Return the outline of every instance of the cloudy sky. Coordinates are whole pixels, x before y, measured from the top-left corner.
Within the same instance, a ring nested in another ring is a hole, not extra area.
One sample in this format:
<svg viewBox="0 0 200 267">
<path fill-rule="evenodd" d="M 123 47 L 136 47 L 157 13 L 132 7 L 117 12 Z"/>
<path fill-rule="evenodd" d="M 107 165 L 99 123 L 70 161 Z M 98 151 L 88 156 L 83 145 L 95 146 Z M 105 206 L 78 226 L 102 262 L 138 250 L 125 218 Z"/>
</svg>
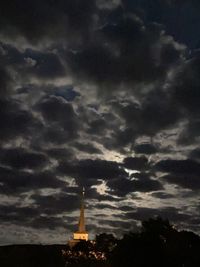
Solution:
<svg viewBox="0 0 200 267">
<path fill-rule="evenodd" d="M 35 0 L 7 0 L 0 3 L 0 226 L 0 244 L 23 243 L 65 243 L 77 226 L 79 211 L 79 189 L 84 185 L 86 192 L 86 203 L 87 229 L 92 237 L 102 232 L 111 232 L 119 237 L 128 230 L 138 230 L 141 221 L 157 215 L 167 218 L 179 229 L 191 230 L 200 234 L 200 150 L 199 146 L 200 121 L 200 4 L 197 0 Z"/>
</svg>

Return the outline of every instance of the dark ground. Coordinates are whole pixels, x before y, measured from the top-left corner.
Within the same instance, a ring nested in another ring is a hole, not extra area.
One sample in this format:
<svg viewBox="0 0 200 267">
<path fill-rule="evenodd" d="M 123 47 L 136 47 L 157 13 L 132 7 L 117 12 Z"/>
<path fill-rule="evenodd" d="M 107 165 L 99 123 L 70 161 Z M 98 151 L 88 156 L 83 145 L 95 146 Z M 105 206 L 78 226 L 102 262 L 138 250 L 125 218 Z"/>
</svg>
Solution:
<svg viewBox="0 0 200 267">
<path fill-rule="evenodd" d="M 0 249 L 0 266 L 3 267 L 54 267 L 60 267 L 64 266 L 64 259 L 63 261 L 61 250 L 67 246 L 61 245 L 10 245 L 8 246 L 1 246 Z"/>
</svg>

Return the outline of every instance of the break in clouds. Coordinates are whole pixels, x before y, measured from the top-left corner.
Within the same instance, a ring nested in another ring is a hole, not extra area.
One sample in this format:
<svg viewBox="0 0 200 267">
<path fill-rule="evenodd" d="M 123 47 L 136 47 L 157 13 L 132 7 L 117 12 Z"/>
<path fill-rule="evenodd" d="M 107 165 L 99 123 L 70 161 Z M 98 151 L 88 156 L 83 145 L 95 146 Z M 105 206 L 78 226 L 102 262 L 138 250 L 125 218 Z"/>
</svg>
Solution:
<svg viewBox="0 0 200 267">
<path fill-rule="evenodd" d="M 78 1 L 63 0 L 21 1 L 3 1 L 0 5 L 0 176 L 0 196 L 1 200 L 0 215 L 2 244 L 8 243 L 41 242 L 64 242 L 76 226 L 79 206 L 78 187 L 82 186 L 86 187 L 87 217 L 88 230 L 94 234 L 104 231 L 121 234 L 128 230 L 133 230 L 140 226 L 140 221 L 156 215 L 167 218 L 180 228 L 196 231 L 199 223 L 200 157 L 199 139 L 200 129 L 200 80 L 199 76 L 200 62 L 198 33 L 200 22 L 200 6 L 198 1 L 110 1 L 96 0 Z M 13 234 L 5 236 L 5 231 Z"/>
</svg>

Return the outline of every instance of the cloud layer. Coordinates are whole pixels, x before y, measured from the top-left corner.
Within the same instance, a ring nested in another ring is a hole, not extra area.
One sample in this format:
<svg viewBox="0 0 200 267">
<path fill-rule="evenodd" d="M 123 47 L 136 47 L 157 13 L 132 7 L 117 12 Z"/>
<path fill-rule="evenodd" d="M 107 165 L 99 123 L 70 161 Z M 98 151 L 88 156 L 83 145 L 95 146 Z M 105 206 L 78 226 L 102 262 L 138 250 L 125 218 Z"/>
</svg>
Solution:
<svg viewBox="0 0 200 267">
<path fill-rule="evenodd" d="M 199 140 L 200 126 L 199 105 L 200 101 L 199 56 L 199 41 L 196 34 L 200 21 L 200 7 L 197 1 L 96 1 L 92 0 L 84 1 L 20 1 L 16 0 L 11 3 L 7 2 L 0 3 L 0 183 L 1 211 L 0 218 L 2 229 L 13 229 L 13 243 L 22 242 L 16 238 L 18 234 L 18 226 L 23 227 L 31 233 L 31 240 L 35 240 L 34 235 L 43 228 L 44 234 L 40 236 L 40 242 L 50 243 L 55 241 L 55 233 L 60 233 L 58 242 L 64 242 L 62 238 L 63 234 L 69 235 L 76 227 L 79 204 L 78 196 L 80 187 L 84 186 L 86 190 L 87 224 L 92 235 L 101 231 L 117 232 L 121 234 L 128 229 L 137 228 L 140 220 L 157 215 L 167 217 L 179 227 L 196 231 L 198 220 L 199 195 L 200 183 Z M 175 23 L 175 18 L 180 10 L 179 23 Z M 196 18 L 195 23 L 191 20 L 192 15 Z"/>
</svg>

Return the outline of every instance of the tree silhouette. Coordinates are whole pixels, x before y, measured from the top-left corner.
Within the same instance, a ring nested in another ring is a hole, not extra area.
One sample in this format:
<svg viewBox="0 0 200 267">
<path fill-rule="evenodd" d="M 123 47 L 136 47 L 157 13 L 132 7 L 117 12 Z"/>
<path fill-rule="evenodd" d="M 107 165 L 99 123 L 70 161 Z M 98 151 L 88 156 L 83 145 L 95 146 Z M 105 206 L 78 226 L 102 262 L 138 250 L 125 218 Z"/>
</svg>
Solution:
<svg viewBox="0 0 200 267">
<path fill-rule="evenodd" d="M 113 234 L 109 234 L 103 233 L 96 236 L 96 242 L 95 247 L 97 251 L 105 252 L 107 256 L 109 255 L 117 244 L 117 240 L 114 236 Z"/>
<path fill-rule="evenodd" d="M 147 267 L 151 266 L 158 267 L 200 267 L 200 238 L 192 232 L 182 231 L 178 231 L 170 224 L 168 220 L 165 220 L 159 217 L 158 217 L 142 222 L 142 231 L 139 233 L 130 233 L 124 236 L 122 240 L 119 241 L 111 256 L 110 261 L 112 267 L 120 267 L 124 266 L 129 267 L 129 266 L 140 267 Z"/>
</svg>

